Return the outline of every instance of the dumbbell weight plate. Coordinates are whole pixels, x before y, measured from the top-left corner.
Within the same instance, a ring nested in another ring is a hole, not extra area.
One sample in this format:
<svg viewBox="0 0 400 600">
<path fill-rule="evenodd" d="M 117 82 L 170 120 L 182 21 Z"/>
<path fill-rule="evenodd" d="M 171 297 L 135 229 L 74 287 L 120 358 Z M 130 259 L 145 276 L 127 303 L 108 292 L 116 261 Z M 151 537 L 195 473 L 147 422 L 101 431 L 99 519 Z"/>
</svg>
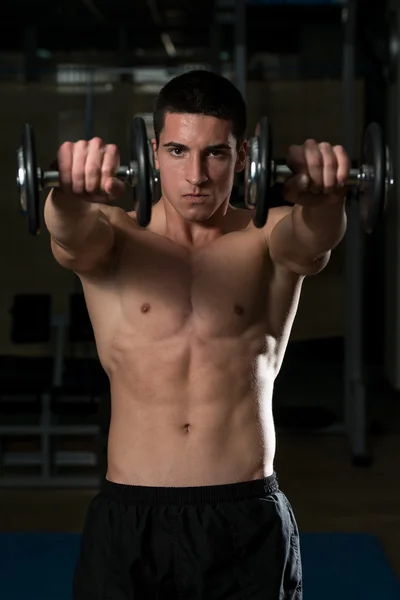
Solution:
<svg viewBox="0 0 400 600">
<path fill-rule="evenodd" d="M 257 176 L 258 180 L 257 184 L 256 205 L 256 209 L 254 217 L 254 223 L 256 227 L 260 228 L 264 226 L 267 220 L 269 207 L 269 202 L 268 197 L 271 186 L 272 170 L 271 171 L 272 161 L 272 130 L 270 122 L 267 117 L 263 117 L 257 126 L 256 131 L 256 135 L 258 139 L 259 162 Z"/>
<path fill-rule="evenodd" d="M 372 233 L 382 216 L 385 208 L 386 198 L 386 186 L 387 172 L 386 148 L 383 131 L 378 123 L 373 122 L 366 128 L 363 139 L 362 158 L 361 163 L 366 170 L 364 180 L 360 181 L 361 187 L 359 194 L 360 211 L 362 227 L 366 233 Z"/>
<path fill-rule="evenodd" d="M 135 208 L 138 223 L 140 227 L 147 227 L 151 219 L 152 201 L 152 191 L 150 181 L 152 175 L 148 147 L 148 141 L 146 127 L 144 119 L 140 117 L 134 117 L 131 124 L 131 168 L 136 162 L 137 170 L 136 186 L 134 186 Z"/>
<path fill-rule="evenodd" d="M 152 143 L 150 139 L 148 139 L 148 147 L 150 170 L 150 186 L 152 197 L 152 204 L 157 203 L 161 197 L 161 191 L 160 174 L 155 165 L 154 153 Z"/>
<path fill-rule="evenodd" d="M 20 198 L 20 204 L 23 212 L 27 214 L 29 234 L 38 235 L 40 231 L 39 196 L 36 151 L 34 131 L 32 126 L 26 123 L 23 126 L 21 133 L 21 144 L 18 150 L 18 183 Z"/>
</svg>

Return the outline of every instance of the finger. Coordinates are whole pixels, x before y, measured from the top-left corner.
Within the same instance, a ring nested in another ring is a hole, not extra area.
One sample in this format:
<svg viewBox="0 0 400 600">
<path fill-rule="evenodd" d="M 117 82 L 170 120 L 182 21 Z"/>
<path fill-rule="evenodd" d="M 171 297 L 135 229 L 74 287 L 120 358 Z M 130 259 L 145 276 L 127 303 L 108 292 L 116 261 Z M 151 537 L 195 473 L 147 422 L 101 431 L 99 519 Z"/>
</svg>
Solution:
<svg viewBox="0 0 400 600">
<path fill-rule="evenodd" d="M 90 140 L 88 144 L 87 156 L 85 166 L 85 189 L 87 193 L 92 194 L 96 192 L 99 193 L 101 188 L 101 174 L 104 151 L 105 151 L 105 143 L 99 138 L 97 137 Z"/>
<path fill-rule="evenodd" d="M 335 189 L 337 185 L 337 173 L 338 165 L 336 155 L 332 146 L 328 143 L 324 142 L 319 145 L 319 149 L 322 157 L 323 167 L 322 175 L 323 177 L 323 189 L 325 193 L 332 193 Z"/>
<path fill-rule="evenodd" d="M 350 158 L 344 149 L 341 145 L 333 146 L 333 150 L 335 154 L 337 163 L 337 173 L 336 177 L 338 185 L 344 186 L 346 182 L 349 178 L 351 166 Z"/>
<path fill-rule="evenodd" d="M 56 170 L 57 168 L 59 172 L 59 177 L 60 189 L 71 190 L 72 184 L 72 172 L 73 150 L 73 144 L 70 142 L 64 142 L 60 147 L 58 151 L 56 160 L 53 164 Z"/>
<path fill-rule="evenodd" d="M 308 173 L 306 158 L 304 148 L 304 146 L 297 145 L 293 145 L 289 147 L 288 153 L 286 159 L 286 163 L 288 167 L 292 170 L 293 174 Z"/>
<path fill-rule="evenodd" d="M 307 190 L 311 181 L 308 176 L 308 171 L 304 149 L 304 146 L 296 145 L 290 146 L 286 160 L 287 165 L 292 171 L 293 175 L 289 177 L 285 183 L 284 190 L 284 194 L 285 198 L 288 202 L 295 203 L 297 199 L 298 194 Z"/>
<path fill-rule="evenodd" d="M 123 195 L 125 190 L 125 186 L 124 182 L 116 177 L 108 179 L 105 184 L 104 190 L 107 195 L 112 199 L 116 199 Z"/>
<path fill-rule="evenodd" d="M 79 195 L 85 193 L 85 168 L 88 150 L 88 142 L 81 140 L 83 141 L 76 142 L 73 149 L 71 174 L 72 178 L 72 189 L 73 193 Z"/>
<path fill-rule="evenodd" d="M 304 147 L 305 157 L 307 166 L 308 174 L 310 178 L 310 190 L 317 192 L 322 192 L 324 182 L 323 179 L 323 158 L 318 144 L 314 139 L 310 139 L 305 142 Z"/>
<path fill-rule="evenodd" d="M 114 198 L 119 197 L 124 191 L 124 183 L 115 176 L 116 173 L 120 165 L 120 155 L 117 146 L 113 144 L 108 144 L 105 149 L 101 170 L 101 187 L 106 194 Z"/>
</svg>

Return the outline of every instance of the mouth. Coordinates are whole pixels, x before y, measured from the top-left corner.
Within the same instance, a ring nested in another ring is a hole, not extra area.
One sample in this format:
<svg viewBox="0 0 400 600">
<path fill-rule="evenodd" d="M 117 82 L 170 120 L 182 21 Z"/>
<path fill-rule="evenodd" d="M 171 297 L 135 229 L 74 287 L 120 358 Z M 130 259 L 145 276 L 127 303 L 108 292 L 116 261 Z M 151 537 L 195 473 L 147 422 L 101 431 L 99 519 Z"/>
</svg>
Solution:
<svg viewBox="0 0 400 600">
<path fill-rule="evenodd" d="M 194 201 L 200 201 L 205 199 L 209 197 L 207 194 L 186 194 L 185 193 L 184 198 Z"/>
</svg>

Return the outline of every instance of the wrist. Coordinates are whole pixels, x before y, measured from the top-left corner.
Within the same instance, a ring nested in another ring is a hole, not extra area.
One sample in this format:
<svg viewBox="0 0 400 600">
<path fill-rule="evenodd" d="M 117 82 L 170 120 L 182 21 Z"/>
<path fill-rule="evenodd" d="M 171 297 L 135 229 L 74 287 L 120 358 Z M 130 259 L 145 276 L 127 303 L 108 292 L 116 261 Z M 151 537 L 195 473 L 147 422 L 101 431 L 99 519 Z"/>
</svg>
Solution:
<svg viewBox="0 0 400 600">
<path fill-rule="evenodd" d="M 46 200 L 44 214 L 45 222 L 50 234 L 59 242 L 67 240 L 71 243 L 86 238 L 95 226 L 100 213 L 100 209 L 99 205 L 87 202 L 78 197 L 62 193 L 58 190 L 54 189 L 50 193 Z"/>
<path fill-rule="evenodd" d="M 345 214 L 346 198 L 339 198 L 341 199 L 330 200 L 327 202 L 323 202 L 319 201 L 314 204 L 296 205 L 301 212 L 305 220 L 326 221 L 333 218 L 342 218 Z"/>
<path fill-rule="evenodd" d="M 293 230 L 298 240 L 313 252 L 320 253 L 328 252 L 340 243 L 345 233 L 346 227 L 346 222 L 345 201 L 328 204 L 321 203 L 313 206 L 305 206 L 295 205 L 292 212 Z"/>
<path fill-rule="evenodd" d="M 87 202 L 80 197 L 73 194 L 68 194 L 57 188 L 53 188 L 48 196 L 46 203 L 51 203 L 56 211 L 68 217 L 70 215 L 74 217 L 97 211 L 98 207 L 93 203 Z"/>
</svg>

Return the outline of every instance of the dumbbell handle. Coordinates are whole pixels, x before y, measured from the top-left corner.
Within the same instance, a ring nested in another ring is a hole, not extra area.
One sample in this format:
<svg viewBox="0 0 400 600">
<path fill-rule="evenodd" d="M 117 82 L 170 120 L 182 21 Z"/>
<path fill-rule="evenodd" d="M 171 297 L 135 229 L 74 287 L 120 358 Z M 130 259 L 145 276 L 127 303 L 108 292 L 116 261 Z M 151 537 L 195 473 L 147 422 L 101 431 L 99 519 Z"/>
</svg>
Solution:
<svg viewBox="0 0 400 600">
<path fill-rule="evenodd" d="M 60 186 L 60 181 L 59 172 L 54 170 L 43 171 L 41 168 L 38 168 L 38 179 L 40 192 L 46 188 L 56 188 Z M 118 170 L 116 171 L 115 176 L 123 181 L 129 182 L 133 187 L 136 183 L 137 169 L 137 164 L 133 162 L 131 166 L 120 166 Z"/>
<path fill-rule="evenodd" d="M 38 168 L 38 178 L 40 191 L 52 187 L 56 188 L 60 186 L 59 172 L 54 170 L 43 171 L 41 168 Z M 370 179 L 373 174 L 370 170 L 373 168 L 362 165 L 360 169 L 350 169 L 349 176 L 344 185 L 350 186 L 359 185 L 364 181 Z M 133 187 L 136 183 L 137 167 L 136 162 L 129 166 L 120 166 L 114 175 L 123 181 L 129 182 Z M 272 183 L 284 183 L 290 177 L 294 175 L 292 171 L 287 165 L 277 165 L 272 161 Z"/>
<path fill-rule="evenodd" d="M 353 186 L 361 184 L 362 182 L 370 179 L 373 175 L 372 171 L 372 167 L 367 167 L 366 165 L 362 165 L 359 169 L 351 169 L 348 178 L 345 183 L 346 186 Z M 293 172 L 288 166 L 284 165 L 277 165 L 274 163 L 272 163 L 272 183 L 284 183 L 289 177 L 293 176 Z"/>
</svg>

